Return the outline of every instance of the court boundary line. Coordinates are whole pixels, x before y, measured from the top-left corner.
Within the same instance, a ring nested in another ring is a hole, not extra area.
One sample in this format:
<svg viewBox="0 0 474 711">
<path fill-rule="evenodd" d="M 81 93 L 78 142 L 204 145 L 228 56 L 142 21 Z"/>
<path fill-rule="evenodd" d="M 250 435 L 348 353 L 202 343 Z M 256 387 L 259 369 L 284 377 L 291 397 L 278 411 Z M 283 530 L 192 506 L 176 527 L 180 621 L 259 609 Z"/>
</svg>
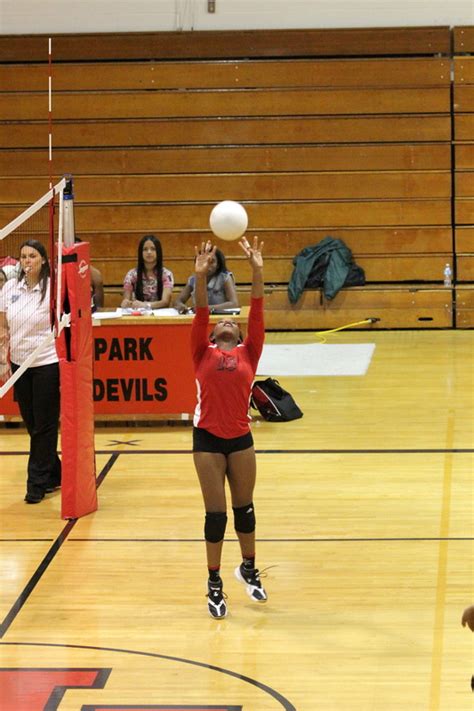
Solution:
<svg viewBox="0 0 474 711">
<path fill-rule="evenodd" d="M 448 451 L 445 456 L 442 489 L 441 508 L 439 518 L 439 528 L 440 538 L 438 550 L 438 557 L 434 619 L 433 624 L 433 635 L 431 661 L 429 707 L 430 711 L 439 711 L 441 704 L 441 686 L 444 658 L 445 630 L 445 616 L 447 589 L 449 551 L 448 550 L 449 537 L 448 537 L 451 521 L 451 513 L 453 478 L 453 457 L 449 450 L 449 444 L 453 442 L 455 425 L 455 413 L 450 408 L 446 431 L 446 442 L 448 446 Z"/>
<path fill-rule="evenodd" d="M 255 449 L 256 454 L 429 454 L 474 453 L 474 448 L 454 448 L 450 449 L 436 448 L 404 448 L 402 449 Z M 114 454 L 121 455 L 148 454 L 192 454 L 192 450 L 147 449 L 125 450 L 102 449 L 94 451 L 96 455 L 110 455 Z M 30 451 L 22 450 L 15 451 L 0 451 L 0 456 L 28 456 Z"/>
<path fill-rule="evenodd" d="M 46 571 L 79 519 L 75 518 L 68 521 L 47 552 L 18 596 L 3 620 L 0 624 L 0 640 L 6 634 L 33 591 L 43 576 Z M 104 479 L 119 457 L 119 453 L 114 453 L 101 471 L 96 480 L 96 489 L 100 486 Z"/>
<path fill-rule="evenodd" d="M 334 537 L 318 538 L 256 538 L 257 543 L 318 543 L 345 542 L 349 543 L 354 542 L 428 542 L 474 542 L 474 536 L 460 536 L 456 537 L 363 537 L 341 538 Z M 98 537 L 92 538 L 77 538 L 68 536 L 68 542 L 121 542 L 140 543 L 144 542 L 155 543 L 202 543 L 205 538 L 128 538 L 124 537 L 102 538 Z M 53 538 L 23 539 L 18 539 L 0 538 L 0 543 L 49 542 L 53 541 Z M 225 538 L 225 542 L 230 543 L 238 543 L 238 538 Z"/>
<path fill-rule="evenodd" d="M 445 538 L 435 537 L 386 537 L 378 538 L 374 537 L 334 538 L 256 538 L 256 542 L 261 543 L 316 543 L 339 542 L 357 543 L 358 542 L 421 542 L 470 542 L 474 541 L 474 537 L 467 536 L 465 537 L 449 537 Z M 126 542 L 174 543 L 204 543 L 204 537 L 200 538 L 96 538 L 69 538 L 69 542 Z M 237 538 L 224 538 L 225 543 L 239 543 Z"/>
<path fill-rule="evenodd" d="M 0 543 L 7 542 L 42 542 L 51 542 L 55 540 L 52 536 L 48 538 L 24 538 L 26 539 L 20 538 L 0 538 Z"/>
</svg>

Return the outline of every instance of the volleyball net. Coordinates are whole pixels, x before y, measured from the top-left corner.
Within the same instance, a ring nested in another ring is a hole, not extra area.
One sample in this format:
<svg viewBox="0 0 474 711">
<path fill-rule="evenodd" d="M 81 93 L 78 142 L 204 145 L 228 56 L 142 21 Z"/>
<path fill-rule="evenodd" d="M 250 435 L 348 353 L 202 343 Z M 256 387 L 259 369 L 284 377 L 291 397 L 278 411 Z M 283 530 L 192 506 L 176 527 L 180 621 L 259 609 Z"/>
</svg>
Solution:
<svg viewBox="0 0 474 711">
<path fill-rule="evenodd" d="M 0 383 L 0 413 L 6 400 L 13 407 L 11 388 L 28 368 L 35 368 L 51 361 L 52 355 L 59 360 L 61 405 L 60 415 L 62 476 L 61 513 L 63 518 L 73 519 L 97 509 L 94 438 L 92 335 L 89 257 L 89 245 L 85 242 L 75 245 L 72 178 L 67 176 L 0 230 Z"/>
<path fill-rule="evenodd" d="M 64 240 L 64 192 L 68 181 L 64 178 L 45 194 L 0 230 L 0 379 L 3 383 L 0 388 L 0 398 L 6 394 L 27 368 L 41 361 L 42 354 L 54 345 L 54 341 L 68 322 L 68 315 L 63 313 L 61 307 L 62 273 L 62 255 Z M 17 286 L 23 285 L 26 289 L 26 283 L 31 264 L 27 255 L 29 245 L 37 245 L 32 253 L 43 261 L 38 288 L 41 292 L 40 304 L 46 303 L 50 313 L 49 328 L 37 318 L 37 305 L 31 300 L 19 298 Z M 9 359 L 12 336 L 17 344 L 15 351 L 15 364 L 20 367 L 12 374 Z"/>
</svg>

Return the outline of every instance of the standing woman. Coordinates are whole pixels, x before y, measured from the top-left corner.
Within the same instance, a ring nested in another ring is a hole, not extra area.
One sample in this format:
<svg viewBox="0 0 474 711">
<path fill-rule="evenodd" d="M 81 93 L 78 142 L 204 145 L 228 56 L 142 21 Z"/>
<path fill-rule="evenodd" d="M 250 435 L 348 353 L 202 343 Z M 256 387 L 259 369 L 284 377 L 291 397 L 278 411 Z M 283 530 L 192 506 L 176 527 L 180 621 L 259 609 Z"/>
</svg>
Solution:
<svg viewBox="0 0 474 711">
<path fill-rule="evenodd" d="M 57 454 L 60 398 L 58 358 L 54 341 L 41 351 L 31 365 L 21 376 L 14 385 L 15 396 L 30 437 L 30 451 L 28 463 L 27 489 L 25 501 L 30 504 L 39 503 L 45 495 L 61 485 L 61 463 Z M 50 266 L 44 245 L 36 240 L 28 240 L 20 246 L 20 271 L 17 278 L 9 279 L 0 293 L 0 330 L 8 335 L 0 356 L 4 373 L 9 346 L 11 368 L 14 373 L 45 337 L 51 333 L 50 310 Z"/>
<path fill-rule="evenodd" d="M 159 240 L 154 234 L 147 234 L 140 241 L 138 247 L 137 267 L 128 271 L 124 280 L 124 296 L 121 306 L 125 308 L 142 308 L 147 306 L 152 309 L 166 308 L 170 306 L 173 284 L 173 274 L 163 266 L 162 248 Z"/>
<path fill-rule="evenodd" d="M 266 602 L 267 597 L 255 565 L 255 519 L 253 495 L 256 478 L 256 460 L 248 413 L 251 388 L 264 342 L 263 299 L 263 273 L 262 244 L 256 236 L 252 247 L 245 237 L 239 243 L 247 257 L 252 268 L 252 288 L 247 337 L 243 341 L 239 327 L 233 320 L 225 318 L 217 322 L 209 338 L 209 312 L 207 290 L 207 273 L 216 250 L 209 242 L 196 252 L 195 269 L 195 292 L 196 314 L 193 321 L 191 340 L 192 354 L 198 390 L 193 433 L 193 455 L 205 505 L 205 534 L 208 572 L 208 610 L 213 618 L 226 617 L 227 610 L 220 571 L 222 547 L 227 522 L 225 484 L 226 476 L 229 483 L 234 519 L 234 525 L 240 545 L 243 561 L 235 570 L 236 578 L 244 584 L 248 595 L 255 602 Z"/>
</svg>

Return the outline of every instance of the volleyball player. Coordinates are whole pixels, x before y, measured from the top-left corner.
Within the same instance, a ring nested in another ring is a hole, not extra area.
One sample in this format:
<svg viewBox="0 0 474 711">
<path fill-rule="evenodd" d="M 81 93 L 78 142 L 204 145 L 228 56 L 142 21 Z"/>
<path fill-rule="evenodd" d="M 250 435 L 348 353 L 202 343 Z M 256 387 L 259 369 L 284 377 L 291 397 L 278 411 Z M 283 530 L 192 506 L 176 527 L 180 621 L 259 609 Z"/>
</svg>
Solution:
<svg viewBox="0 0 474 711">
<path fill-rule="evenodd" d="M 60 397 L 59 384 L 59 365 L 54 341 L 39 353 L 34 361 L 14 384 L 15 396 L 30 437 L 30 447 L 25 502 L 32 504 L 39 503 L 47 493 L 61 485 L 61 463 L 57 454 Z M 4 370 L 7 365 L 7 351 L 9 347 L 11 370 L 15 372 L 38 345 L 51 332 L 50 317 L 50 265 L 44 245 L 35 240 L 28 240 L 20 246 L 20 270 L 17 278 L 9 279 L 0 293 L 0 328 L 9 337 L 4 342 L 0 359 Z"/>
<path fill-rule="evenodd" d="M 209 338 L 209 313 L 207 289 L 208 266 L 215 256 L 216 249 L 209 242 L 196 252 L 195 269 L 195 294 L 196 314 L 192 324 L 191 346 L 198 391 L 198 399 L 193 422 L 193 457 L 201 488 L 205 507 L 205 535 L 208 571 L 208 610 L 213 618 L 226 617 L 227 609 L 220 571 L 222 549 L 227 520 L 225 480 L 229 483 L 235 528 L 242 552 L 242 562 L 235 570 L 236 578 L 244 584 L 248 595 L 255 602 L 266 602 L 267 596 L 261 582 L 259 572 L 255 565 L 255 518 L 253 495 L 256 477 L 256 460 L 248 413 L 250 393 L 264 341 L 263 298 L 263 272 L 262 245 L 256 236 L 252 247 L 245 237 L 239 243 L 248 259 L 252 269 L 252 285 L 247 337 L 243 341 L 239 327 L 232 319 L 224 318 L 217 323 Z"/>
<path fill-rule="evenodd" d="M 461 622 L 463 626 L 468 626 L 471 631 L 474 632 L 474 604 L 465 609 L 463 613 Z M 471 688 L 474 693 L 474 674 L 471 678 Z"/>
<path fill-rule="evenodd" d="M 474 632 L 474 605 L 465 609 L 462 616 L 462 625 L 465 626 L 467 625 L 472 632 Z"/>
</svg>

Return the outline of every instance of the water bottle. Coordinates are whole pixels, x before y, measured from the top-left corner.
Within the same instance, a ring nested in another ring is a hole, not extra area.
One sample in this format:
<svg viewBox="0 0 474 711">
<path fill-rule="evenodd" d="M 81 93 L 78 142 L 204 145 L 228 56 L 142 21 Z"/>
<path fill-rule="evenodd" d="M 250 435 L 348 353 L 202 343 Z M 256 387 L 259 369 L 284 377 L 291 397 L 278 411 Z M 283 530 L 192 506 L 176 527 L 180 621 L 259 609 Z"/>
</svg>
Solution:
<svg viewBox="0 0 474 711">
<path fill-rule="evenodd" d="M 453 287 L 452 286 L 452 271 L 449 263 L 448 262 L 445 266 L 443 274 L 444 274 L 444 287 L 449 288 Z"/>
</svg>

